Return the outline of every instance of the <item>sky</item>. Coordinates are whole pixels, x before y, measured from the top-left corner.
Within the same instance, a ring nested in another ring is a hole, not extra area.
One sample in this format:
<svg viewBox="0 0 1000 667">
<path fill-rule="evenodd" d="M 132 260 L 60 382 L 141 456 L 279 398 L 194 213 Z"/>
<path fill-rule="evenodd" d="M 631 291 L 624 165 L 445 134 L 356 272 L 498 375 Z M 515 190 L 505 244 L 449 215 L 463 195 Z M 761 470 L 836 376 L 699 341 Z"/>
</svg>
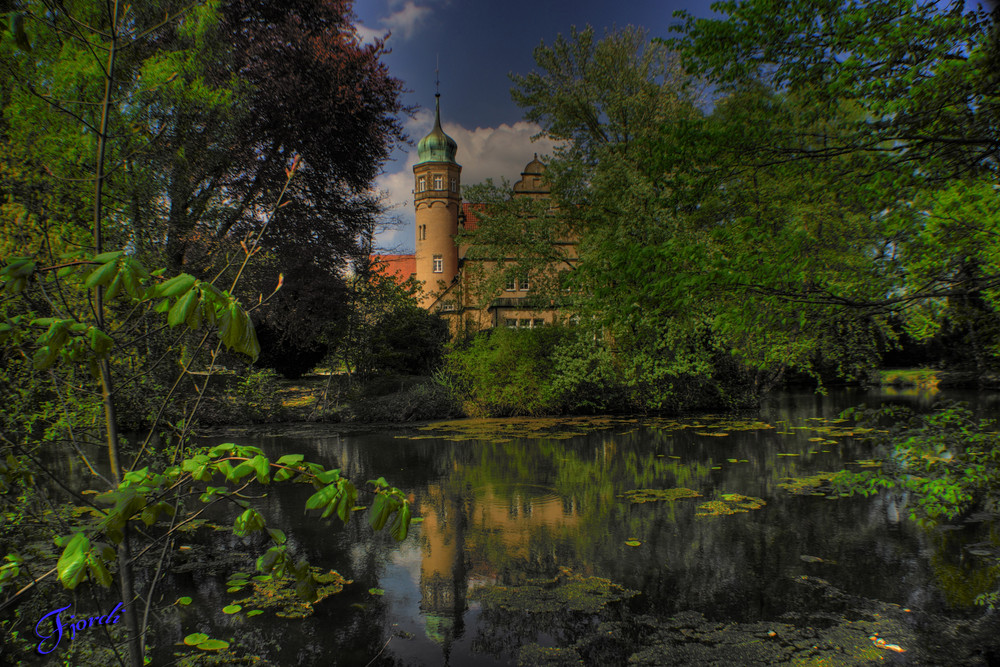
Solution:
<svg viewBox="0 0 1000 667">
<path fill-rule="evenodd" d="M 439 67 L 442 121 L 445 132 L 458 142 L 457 160 L 462 166 L 462 184 L 471 185 L 490 178 L 516 180 L 535 152 L 544 157 L 554 147 L 548 140 L 530 141 L 541 128 L 524 120 L 522 111 L 511 101 L 509 73 L 526 74 L 534 68 L 532 52 L 542 42 L 550 45 L 558 34 L 568 35 L 572 27 L 593 26 L 600 35 L 607 29 L 632 25 L 647 29 L 650 37 L 669 37 L 675 9 L 685 9 L 699 16 L 711 16 L 708 0 L 367 0 L 356 0 L 354 8 L 358 33 L 367 41 L 391 33 L 385 44 L 392 51 L 383 57 L 391 75 L 404 83 L 403 104 L 420 107 L 415 116 L 403 118 L 412 145 L 396 151 L 375 186 L 388 194 L 389 218 L 397 220 L 398 227 L 382 232 L 377 239 L 384 252 L 412 252 L 414 244 L 413 183 L 412 168 L 416 161 L 416 144 L 433 126 L 435 67 Z"/>
</svg>

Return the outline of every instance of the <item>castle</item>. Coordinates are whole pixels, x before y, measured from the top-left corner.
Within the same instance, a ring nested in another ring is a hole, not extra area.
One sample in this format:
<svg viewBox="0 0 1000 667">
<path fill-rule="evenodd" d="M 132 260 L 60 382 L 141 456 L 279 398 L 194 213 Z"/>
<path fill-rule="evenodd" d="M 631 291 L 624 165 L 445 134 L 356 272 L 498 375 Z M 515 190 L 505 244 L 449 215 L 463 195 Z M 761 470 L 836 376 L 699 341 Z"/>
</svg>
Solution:
<svg viewBox="0 0 1000 667">
<path fill-rule="evenodd" d="M 457 142 L 443 131 L 440 118 L 440 94 L 436 94 L 434 127 L 418 144 L 418 162 L 414 165 L 415 253 L 411 255 L 385 255 L 377 258 L 381 270 L 403 281 L 412 276 L 423 286 L 418 300 L 422 307 L 439 313 L 448 319 L 453 333 L 461 330 L 472 331 L 500 326 L 513 327 L 534 327 L 555 323 L 559 317 L 559 306 L 551 300 L 543 304 L 532 297 L 530 276 L 526 276 L 506 281 L 505 288 L 494 294 L 483 294 L 479 282 L 472 279 L 473 264 L 486 271 L 515 262 L 516 258 L 475 258 L 468 245 L 460 245 L 456 239 L 460 231 L 475 231 L 481 222 L 474 205 L 461 201 L 461 165 L 456 162 Z M 521 179 L 513 186 L 513 196 L 547 199 L 551 193 L 544 179 L 545 166 L 536 155 L 521 172 Z M 569 257 L 575 257 L 575 244 L 566 240 Z"/>
</svg>

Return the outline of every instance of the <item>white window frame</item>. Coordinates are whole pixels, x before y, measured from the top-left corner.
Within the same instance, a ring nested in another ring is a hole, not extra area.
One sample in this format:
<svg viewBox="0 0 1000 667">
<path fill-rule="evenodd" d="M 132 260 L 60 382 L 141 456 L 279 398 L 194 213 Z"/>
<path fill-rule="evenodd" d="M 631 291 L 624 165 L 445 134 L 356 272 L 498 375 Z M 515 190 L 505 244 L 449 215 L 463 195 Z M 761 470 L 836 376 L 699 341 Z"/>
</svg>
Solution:
<svg viewBox="0 0 1000 667">
<path fill-rule="evenodd" d="M 507 281 L 505 291 L 512 292 L 517 291 L 517 282 L 514 278 Z"/>
<path fill-rule="evenodd" d="M 443 255 L 433 255 L 433 273 L 443 273 Z"/>
<path fill-rule="evenodd" d="M 422 176 L 418 178 L 418 192 L 426 192 L 426 177 Z"/>
<path fill-rule="evenodd" d="M 452 177 L 450 180 L 450 188 L 451 192 L 456 193 L 457 191 L 457 178 Z"/>
<path fill-rule="evenodd" d="M 522 279 L 518 281 L 518 285 L 519 291 L 529 291 L 530 287 L 530 281 L 526 279 Z"/>
<path fill-rule="evenodd" d="M 440 191 L 444 189 L 444 177 L 441 175 L 434 175 L 434 190 Z"/>
</svg>

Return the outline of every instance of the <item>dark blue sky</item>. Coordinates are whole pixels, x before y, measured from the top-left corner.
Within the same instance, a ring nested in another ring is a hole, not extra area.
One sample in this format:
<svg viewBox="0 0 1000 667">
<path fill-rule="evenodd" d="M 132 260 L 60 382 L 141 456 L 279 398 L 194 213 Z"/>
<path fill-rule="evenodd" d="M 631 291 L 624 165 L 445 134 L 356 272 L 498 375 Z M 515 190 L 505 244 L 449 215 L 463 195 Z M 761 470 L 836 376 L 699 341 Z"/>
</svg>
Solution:
<svg viewBox="0 0 1000 667">
<path fill-rule="evenodd" d="M 532 50 L 543 41 L 549 43 L 560 33 L 567 34 L 572 26 L 583 27 L 589 24 L 599 31 L 616 26 L 635 25 L 645 27 L 652 36 L 668 36 L 674 10 L 684 8 L 700 15 L 709 15 L 709 3 L 692 0 L 578 0 L 533 0 L 363 0 L 354 6 L 360 24 L 378 33 L 391 28 L 393 34 L 387 43 L 394 51 L 384 59 L 396 77 L 401 79 L 412 92 L 407 97 L 407 102 L 427 106 L 433 105 L 435 58 L 440 55 L 442 100 L 446 100 L 449 119 L 466 127 L 491 126 L 519 121 L 522 115 L 510 100 L 508 72 L 526 73 L 533 68 Z"/>
</svg>

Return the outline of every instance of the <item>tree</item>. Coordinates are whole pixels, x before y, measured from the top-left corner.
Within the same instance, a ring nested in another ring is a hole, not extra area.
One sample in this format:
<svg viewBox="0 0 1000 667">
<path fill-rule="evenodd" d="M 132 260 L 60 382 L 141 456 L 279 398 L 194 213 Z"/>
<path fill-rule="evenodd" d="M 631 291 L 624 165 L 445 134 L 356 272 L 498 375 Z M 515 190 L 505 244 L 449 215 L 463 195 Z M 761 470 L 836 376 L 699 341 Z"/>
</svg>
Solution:
<svg viewBox="0 0 1000 667">
<path fill-rule="evenodd" d="M 641 32 L 627 29 L 596 42 L 589 30 L 535 49 L 540 71 L 515 79 L 514 96 L 549 137 L 565 142 L 548 164 L 555 205 L 549 215 L 560 220 L 579 239 L 579 259 L 570 278 L 572 307 L 600 321 L 637 387 L 644 387 L 644 404 L 676 405 L 671 386 L 699 387 L 692 379 L 711 377 L 733 401 L 752 399 L 773 384 L 788 365 L 810 369 L 834 338 L 829 331 L 848 329 L 866 337 L 865 352 L 877 344 L 880 326 L 868 313 L 857 318 L 820 301 L 813 304 L 782 298 L 786 290 L 796 294 L 804 287 L 821 292 L 841 280 L 866 281 L 873 291 L 886 284 L 893 267 L 875 266 L 864 255 L 870 250 L 869 190 L 842 176 L 853 169 L 847 157 L 822 167 L 777 160 L 754 149 L 794 136 L 808 142 L 817 125 L 837 123 L 801 115 L 803 100 L 749 85 L 705 114 L 701 82 L 684 72 L 662 42 L 647 43 Z M 490 202 L 480 217 L 512 230 L 510 210 Z M 843 104 L 837 116 L 851 119 L 856 110 Z M 841 367 L 855 371 L 856 364 L 847 359 Z"/>
<path fill-rule="evenodd" d="M 6 40 L 0 44 L 6 64 L 19 83 L 18 100 L 46 111 L 35 120 L 54 122 L 48 133 L 63 153 L 62 169 L 93 170 L 86 179 L 55 187 L 32 171 L 61 156 L 44 148 L 26 155 L 27 167 L 10 159 L 5 168 L 20 179 L 10 189 L 24 200 L 8 202 L 4 213 L 21 220 L 46 219 L 56 211 L 74 212 L 61 239 L 44 225 L 15 256 L 9 246 L 0 260 L 0 338 L 5 378 L 30 383 L 28 392 L 14 384 L 0 383 L 19 411 L 5 415 L 0 434 L 0 499 L 20 513 L 33 513 L 46 537 L 54 536 L 61 553 L 48 572 L 17 552 L 7 553 L 0 569 L 0 587 L 19 586 L 4 605 L 20 600 L 55 575 L 66 589 L 87 586 L 94 595 L 115 583 L 124 606 L 126 659 L 112 643 L 107 661 L 143 665 L 149 615 L 176 531 L 204 511 L 190 508 L 194 496 L 205 505 L 231 500 L 243 511 L 233 523 L 236 536 L 265 531 L 272 546 L 256 561 L 259 571 L 293 578 L 300 596 L 315 600 L 319 579 L 305 560 L 295 561 L 282 530 L 267 527 L 264 517 L 238 495 L 250 485 L 298 479 L 311 480 L 316 488 L 305 508 L 348 519 L 358 490 L 336 470 L 303 461 L 301 455 L 286 455 L 272 462 L 262 451 L 230 443 L 212 448 L 191 449 L 191 424 L 209 382 L 191 381 L 191 364 L 203 356 L 212 370 L 223 347 L 255 359 L 260 350 L 249 314 L 234 294 L 247 265 L 257 253 L 301 163 L 299 156 L 283 156 L 283 183 L 275 194 L 273 208 L 232 258 L 232 277 L 202 280 L 187 272 L 163 278 L 168 266 L 150 272 L 141 256 L 142 209 L 123 208 L 117 194 L 137 192 L 164 174 L 131 167 L 142 160 L 121 150 L 122 144 L 142 149 L 141 130 L 124 123 L 127 118 L 152 118 L 158 110 L 148 95 L 171 81 L 153 76 L 179 55 L 155 44 L 161 32 L 182 16 L 179 34 L 212 24 L 215 8 L 148 4 L 137 9 L 114 2 L 99 7 L 84 3 L 66 3 L 16 15 L 37 50 L 32 52 L 15 29 L 17 54 Z M 176 357 L 183 342 L 189 346 L 182 368 L 142 442 L 130 450 L 121 437 L 122 387 L 143 382 L 166 355 Z M 404 539 L 409 525 L 409 506 L 403 494 L 381 479 L 373 481 L 372 525 L 378 530 L 387 525 L 397 539 Z M 64 455 L 68 445 L 91 473 L 92 488 L 80 494 L 43 462 L 47 454 Z M 57 510 L 47 520 L 39 510 L 54 500 L 92 508 L 94 516 L 65 522 Z M 171 430 L 160 422 L 169 401 L 192 397 L 192 406 Z M 148 336 L 166 330 L 174 340 L 159 359 L 142 352 Z M 106 476 L 84 456 L 81 443 L 104 441 Z M 15 119 L 2 127 L 7 145 L 39 129 Z M 89 242 L 84 242 L 81 203 L 90 203 Z M 50 76 L 26 78 L 33 57 Z M 142 581 L 134 575 L 140 564 L 152 574 Z M 4 547 L 18 543 L 15 535 L 5 532 Z M 52 482 L 51 488 L 34 484 L 42 474 Z M 216 476 L 237 488 L 210 485 Z M 24 526 L 3 524 L 5 531 L 22 531 Z M 169 446 L 156 447 L 156 436 L 164 436 Z M 111 240 L 127 248 L 108 251 Z M 85 181 L 93 188 L 88 195 L 79 185 Z M 100 414 L 99 423 L 80 419 Z"/>
<path fill-rule="evenodd" d="M 325 317 L 337 315 L 343 268 L 360 256 L 359 238 L 381 212 L 381 204 L 369 187 L 395 143 L 405 138 L 399 121 L 401 82 L 391 77 L 382 61 L 383 43 L 362 44 L 354 29 L 350 3 L 340 0 L 305 0 L 293 3 L 214 2 L 188 12 L 183 1 L 166 0 L 129 9 L 129 25 L 156 25 L 145 41 L 132 44 L 115 58 L 121 76 L 111 93 L 110 123 L 130 130 L 106 145 L 110 166 L 103 187 L 130 223 L 129 230 L 115 226 L 147 260 L 165 254 L 170 267 L 207 278 L 227 269 L 227 257 L 239 256 L 239 243 L 260 229 L 261 220 L 283 185 L 285 165 L 292 155 L 301 155 L 300 177 L 288 197 L 286 214 L 269 228 L 261 247 L 274 267 L 286 274 L 285 289 L 254 315 L 306 346 L 315 339 Z M 96 126 L 95 107 L 58 108 L 54 101 L 74 98 L 82 84 L 95 96 L 104 83 L 82 64 L 89 55 L 81 40 L 67 38 L 75 28 L 62 12 L 53 12 L 50 27 L 32 20 L 36 3 L 24 2 L 27 30 L 41 36 L 32 55 L 9 48 L 2 59 L 10 89 L 4 98 L 11 163 L 33 166 L 5 185 L 6 193 L 35 197 L 52 185 L 31 185 L 24 179 L 47 170 L 63 181 L 53 189 L 86 201 L 89 194 L 72 179 L 86 178 L 92 153 L 75 128 L 79 119 Z M 248 300 L 274 288 L 252 275 L 243 283 L 241 297 Z M 319 302 L 308 312 L 289 303 L 295 300 Z M 178 19 L 164 22 L 160 12 Z"/>
<path fill-rule="evenodd" d="M 871 241 L 882 246 L 878 261 L 891 254 L 898 267 L 896 284 L 877 295 L 859 296 L 845 288 L 824 296 L 847 308 L 896 308 L 911 311 L 910 326 L 919 333 L 940 316 L 945 299 L 977 294 L 992 304 L 998 279 L 993 249 L 996 219 L 990 209 L 998 167 L 997 78 L 1000 43 L 996 14 L 980 9 L 964 14 L 961 1 L 942 7 L 935 3 L 900 0 L 879 3 L 815 0 L 787 3 L 760 1 L 718 3 L 724 19 L 698 19 L 682 11 L 682 37 L 669 42 L 682 52 L 690 72 L 706 78 L 728 95 L 762 83 L 780 94 L 802 99 L 801 113 L 820 120 L 849 104 L 857 113 L 758 144 L 753 151 L 761 159 L 784 161 L 812 160 L 824 165 L 839 156 L 851 156 L 852 173 L 873 191 L 868 214 L 881 220 L 881 231 Z M 798 289 L 794 298 L 813 300 Z"/>
</svg>

